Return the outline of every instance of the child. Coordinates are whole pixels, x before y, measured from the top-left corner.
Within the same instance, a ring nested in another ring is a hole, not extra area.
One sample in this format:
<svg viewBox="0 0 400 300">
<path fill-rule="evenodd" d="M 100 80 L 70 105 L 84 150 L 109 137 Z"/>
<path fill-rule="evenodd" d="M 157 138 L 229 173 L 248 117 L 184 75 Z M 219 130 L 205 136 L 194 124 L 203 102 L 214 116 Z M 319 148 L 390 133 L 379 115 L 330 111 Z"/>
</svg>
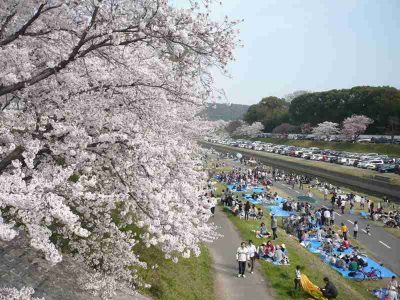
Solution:
<svg viewBox="0 0 400 300">
<path fill-rule="evenodd" d="M 295 273 L 295 277 L 294 281 L 295 285 L 295 289 L 298 289 L 300 286 L 301 274 L 300 267 L 298 264 L 296 267 Z"/>
<path fill-rule="evenodd" d="M 372 235 L 370 233 L 370 224 L 367 224 L 366 228 L 366 232 L 368 235 Z"/>
</svg>

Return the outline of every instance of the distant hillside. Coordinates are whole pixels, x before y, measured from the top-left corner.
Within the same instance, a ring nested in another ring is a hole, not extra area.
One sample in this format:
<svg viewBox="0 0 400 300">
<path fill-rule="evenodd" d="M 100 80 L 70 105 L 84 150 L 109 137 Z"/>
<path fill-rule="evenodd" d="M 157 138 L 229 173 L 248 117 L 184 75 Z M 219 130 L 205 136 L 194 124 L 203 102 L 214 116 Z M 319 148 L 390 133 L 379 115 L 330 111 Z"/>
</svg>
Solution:
<svg viewBox="0 0 400 300">
<path fill-rule="evenodd" d="M 204 116 L 209 120 L 213 121 L 216 120 L 224 120 L 226 121 L 243 119 L 243 118 L 249 107 L 248 105 L 234 104 L 209 104 L 207 108 L 202 114 Z"/>
</svg>

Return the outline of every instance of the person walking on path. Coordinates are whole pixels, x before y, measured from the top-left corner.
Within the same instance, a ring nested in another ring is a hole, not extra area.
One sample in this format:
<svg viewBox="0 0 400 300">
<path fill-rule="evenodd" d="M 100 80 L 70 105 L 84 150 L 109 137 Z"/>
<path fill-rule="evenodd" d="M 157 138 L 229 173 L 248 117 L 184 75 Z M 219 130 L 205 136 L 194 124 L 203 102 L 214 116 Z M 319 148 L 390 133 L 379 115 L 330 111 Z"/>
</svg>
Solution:
<svg viewBox="0 0 400 300">
<path fill-rule="evenodd" d="M 297 265 L 295 271 L 295 277 L 294 281 L 295 285 L 295 289 L 296 291 L 299 287 L 300 289 L 301 283 L 301 274 L 300 267 L 301 266 Z"/>
<path fill-rule="evenodd" d="M 245 214 L 245 220 L 249 220 L 249 216 L 250 206 L 251 208 L 249 201 L 247 201 L 244 208 Z"/>
<path fill-rule="evenodd" d="M 330 210 L 331 216 L 330 220 L 330 224 L 328 225 L 332 226 L 334 225 L 335 219 L 335 213 L 333 208 L 331 209 Z"/>
<path fill-rule="evenodd" d="M 342 215 L 343 214 L 344 214 L 345 207 L 346 205 L 346 201 L 344 200 L 342 200 L 340 206 Z"/>
<path fill-rule="evenodd" d="M 348 227 L 343 223 L 341 223 L 341 229 L 343 236 L 344 240 L 347 240 L 348 238 L 347 233 L 348 235 Z"/>
<path fill-rule="evenodd" d="M 325 223 L 324 225 L 329 226 L 330 224 L 331 214 L 330 210 L 326 209 L 323 214 L 324 215 L 324 219 Z"/>
<path fill-rule="evenodd" d="M 246 277 L 245 275 L 246 263 L 249 259 L 249 254 L 248 249 L 245 242 L 242 242 L 240 247 L 237 249 L 236 258 L 238 262 L 238 266 L 239 270 L 238 276 L 239 278 L 241 277 L 245 278 Z"/>
<path fill-rule="evenodd" d="M 367 223 L 366 227 L 365 231 L 366 229 L 366 234 L 369 235 L 371 235 L 370 230 L 370 224 L 368 224 Z"/>
<path fill-rule="evenodd" d="M 358 221 L 355 221 L 354 224 L 353 231 L 353 235 L 354 239 L 357 239 L 358 231 L 359 230 L 358 225 Z"/>
<path fill-rule="evenodd" d="M 273 235 L 273 239 L 274 241 L 278 237 L 276 231 L 277 233 L 277 221 L 275 216 L 273 214 L 271 217 L 271 227 Z"/>
<path fill-rule="evenodd" d="M 255 254 L 257 251 L 257 249 L 253 243 L 252 240 L 249 240 L 248 250 L 249 260 L 250 258 L 248 266 L 250 269 L 250 273 L 253 274 L 254 272 L 254 265 L 256 257 Z"/>
<path fill-rule="evenodd" d="M 328 299 L 334 299 L 338 296 L 338 292 L 336 288 L 333 283 L 331 283 L 328 277 L 324 277 L 325 287 L 320 289 L 324 297 L 325 297 Z"/>
</svg>

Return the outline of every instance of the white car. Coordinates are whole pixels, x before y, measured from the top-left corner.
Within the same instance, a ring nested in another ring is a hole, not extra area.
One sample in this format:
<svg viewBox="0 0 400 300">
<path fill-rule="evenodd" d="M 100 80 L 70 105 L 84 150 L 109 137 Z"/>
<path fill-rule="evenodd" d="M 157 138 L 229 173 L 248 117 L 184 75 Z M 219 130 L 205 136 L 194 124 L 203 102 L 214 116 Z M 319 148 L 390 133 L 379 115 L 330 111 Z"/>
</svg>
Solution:
<svg viewBox="0 0 400 300">
<path fill-rule="evenodd" d="M 375 159 L 370 161 L 368 161 L 370 162 L 366 164 L 366 168 L 369 169 L 375 170 L 377 166 L 385 164 L 383 163 L 385 162 L 381 159 Z"/>
<path fill-rule="evenodd" d="M 373 159 L 379 156 L 379 154 L 375 153 L 369 153 L 367 154 L 366 154 L 360 157 L 361 160 L 368 160 Z"/>
</svg>

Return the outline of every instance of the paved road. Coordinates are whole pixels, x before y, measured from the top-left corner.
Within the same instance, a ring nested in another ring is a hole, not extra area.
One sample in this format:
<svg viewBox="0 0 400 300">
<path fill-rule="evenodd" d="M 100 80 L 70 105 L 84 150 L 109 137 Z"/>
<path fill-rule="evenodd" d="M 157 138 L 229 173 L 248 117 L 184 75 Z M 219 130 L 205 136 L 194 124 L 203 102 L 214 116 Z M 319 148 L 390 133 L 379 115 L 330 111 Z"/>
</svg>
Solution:
<svg viewBox="0 0 400 300">
<path fill-rule="evenodd" d="M 214 260 L 216 300 L 240 300 L 244 299 L 259 300 L 267 300 L 274 299 L 271 290 L 267 288 L 267 283 L 263 278 L 258 270 L 258 265 L 253 275 L 246 271 L 246 278 L 237 278 L 238 271 L 235 257 L 236 251 L 242 240 L 239 234 L 227 217 L 218 207 L 215 214 L 214 222 L 219 228 L 218 232 L 225 235 L 210 245 L 209 248 Z"/>
<path fill-rule="evenodd" d="M 358 220 L 359 228 L 358 241 L 384 264 L 388 268 L 400 276 L 400 239 L 387 232 L 383 228 L 372 225 L 371 228 L 371 236 L 367 235 L 364 229 L 369 221 L 357 215 L 350 215 L 347 207 L 343 216 L 340 211 L 341 210 L 336 209 L 335 216 L 335 224 L 345 223 L 349 229 L 352 236 L 354 220 Z M 287 184 L 280 182 L 275 182 L 274 185 L 288 194 L 295 199 L 304 192 L 298 189 L 296 185 L 294 190 Z M 325 201 L 320 198 L 317 207 L 321 207 L 323 206 L 331 208 L 330 201 Z"/>
</svg>

